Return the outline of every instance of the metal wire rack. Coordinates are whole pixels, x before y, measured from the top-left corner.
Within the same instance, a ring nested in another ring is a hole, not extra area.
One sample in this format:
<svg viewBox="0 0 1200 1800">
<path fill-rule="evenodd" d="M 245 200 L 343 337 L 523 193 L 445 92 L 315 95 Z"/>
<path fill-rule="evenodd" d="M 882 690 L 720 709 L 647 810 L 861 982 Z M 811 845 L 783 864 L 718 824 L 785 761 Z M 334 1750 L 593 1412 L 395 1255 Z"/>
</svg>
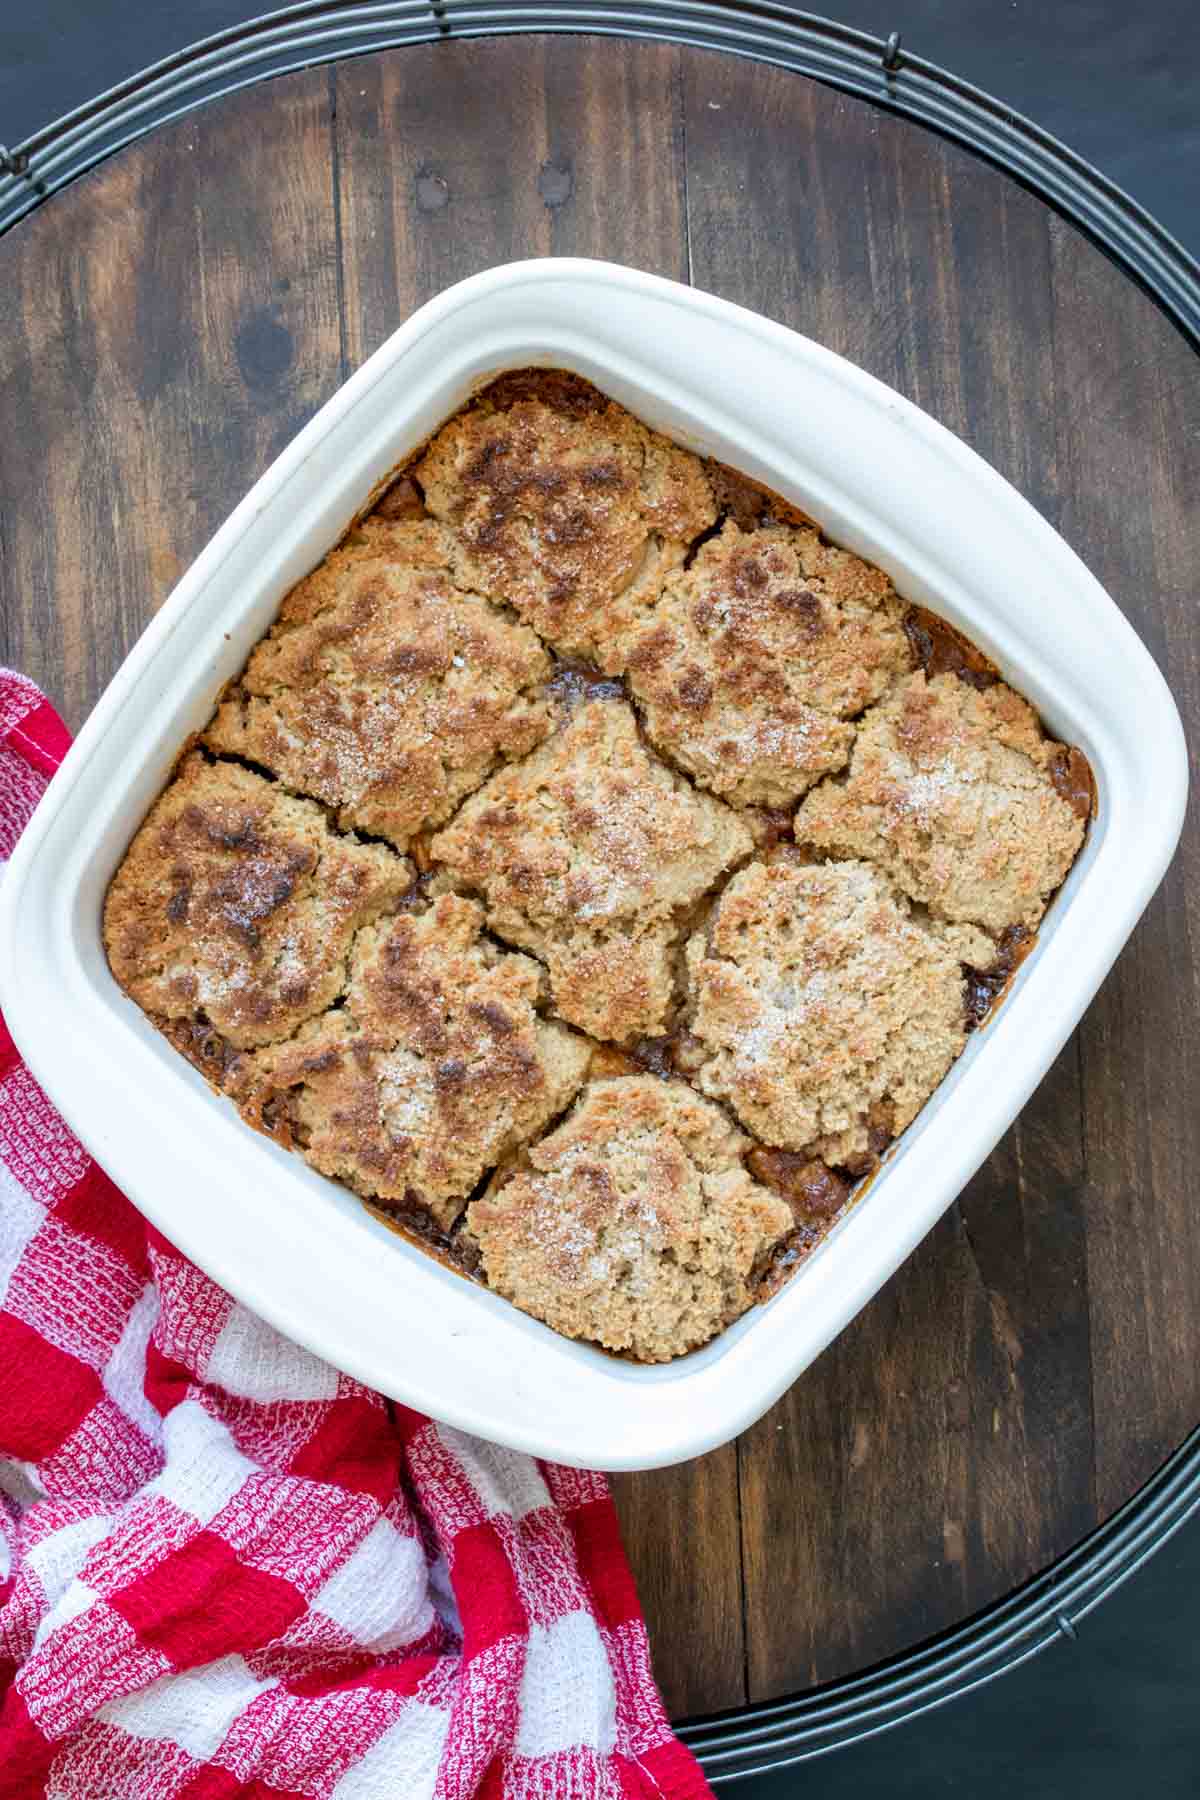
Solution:
<svg viewBox="0 0 1200 1800">
<path fill-rule="evenodd" d="M 985 93 L 902 47 L 898 32 L 883 40 L 770 0 L 651 0 L 635 6 L 616 0 L 489 0 L 308 0 L 200 41 L 123 82 L 7 150 L 0 146 L 0 232 L 103 157 L 207 100 L 274 75 L 377 50 L 446 38 L 540 31 L 600 34 L 671 41 L 753 57 L 796 70 L 918 121 L 1003 167 L 1094 238 L 1146 288 L 1192 341 L 1200 347 L 1200 264 L 1138 204 L 1065 145 Z"/>
</svg>

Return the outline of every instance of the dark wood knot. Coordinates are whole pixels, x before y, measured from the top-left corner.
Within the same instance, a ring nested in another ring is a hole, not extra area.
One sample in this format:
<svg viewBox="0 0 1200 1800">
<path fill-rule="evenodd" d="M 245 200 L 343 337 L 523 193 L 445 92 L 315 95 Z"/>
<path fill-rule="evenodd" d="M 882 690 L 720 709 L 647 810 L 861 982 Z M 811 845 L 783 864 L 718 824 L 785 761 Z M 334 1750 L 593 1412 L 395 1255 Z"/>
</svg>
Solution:
<svg viewBox="0 0 1200 1800">
<path fill-rule="evenodd" d="M 292 333 L 264 308 L 251 315 L 238 329 L 235 336 L 235 350 L 239 368 L 248 387 L 259 391 L 274 388 L 291 366 L 294 356 Z"/>
<path fill-rule="evenodd" d="M 547 208 L 555 210 L 567 203 L 572 197 L 574 189 L 573 171 L 569 158 L 551 158 L 543 164 L 538 177 L 538 191 Z"/>
<path fill-rule="evenodd" d="M 428 168 L 421 168 L 415 174 L 415 197 L 418 210 L 426 214 L 433 214 L 442 210 L 449 204 L 450 192 L 448 184 L 442 176 Z"/>
</svg>

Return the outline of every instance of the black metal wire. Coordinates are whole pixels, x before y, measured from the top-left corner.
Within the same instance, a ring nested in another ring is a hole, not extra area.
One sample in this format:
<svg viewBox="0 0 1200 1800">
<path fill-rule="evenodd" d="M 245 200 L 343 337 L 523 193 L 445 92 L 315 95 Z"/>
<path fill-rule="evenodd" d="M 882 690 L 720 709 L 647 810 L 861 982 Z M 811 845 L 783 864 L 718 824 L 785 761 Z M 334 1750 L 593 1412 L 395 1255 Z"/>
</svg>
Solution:
<svg viewBox="0 0 1200 1800">
<path fill-rule="evenodd" d="M 0 154 L 0 232 L 10 227 L 55 191 L 120 148 L 210 99 L 277 74 L 373 51 L 446 38 L 542 31 L 663 40 L 734 53 L 786 67 L 874 102 L 957 141 L 1013 176 L 1089 235 L 1144 288 L 1200 350 L 1200 266 L 1143 208 L 1056 139 L 980 91 L 904 49 L 896 32 L 885 41 L 768 0 L 651 0 L 632 6 L 617 0 L 512 0 L 312 0 L 209 37 L 125 81 Z M 1200 1508 L 1200 1437 L 1198 1430 L 1124 1508 L 1049 1570 L 997 1605 L 928 1644 L 860 1675 L 798 1697 L 686 1724 L 681 1731 L 717 1786 L 819 1756 L 900 1724 L 994 1679 L 1048 1648 L 1075 1639 L 1079 1623 Z"/>
<path fill-rule="evenodd" d="M 995 1606 L 922 1647 L 862 1674 L 797 1697 L 683 1725 L 680 1733 L 696 1752 L 711 1783 L 721 1785 L 813 1758 L 863 1740 L 934 1709 L 1014 1669 L 1046 1649 L 1076 1639 L 1080 1623 L 1200 1509 L 1200 1433 L 1195 1432 L 1150 1482 L 1107 1522 L 1049 1570 Z"/>
<path fill-rule="evenodd" d="M 633 5 L 607 0 L 311 0 L 220 33 L 159 62 L 33 135 L 9 153 L 8 173 L 0 173 L 0 231 L 6 228 L 59 188 L 113 151 L 208 99 L 275 74 L 398 45 L 448 38 L 536 31 L 583 33 L 673 41 L 768 60 L 874 101 L 965 145 L 1015 176 L 1096 240 L 1148 290 L 1191 341 L 1200 347 L 1200 265 L 1148 213 L 1081 158 L 1030 122 L 957 77 L 900 48 L 897 33 L 886 41 L 769 0 L 650 0 Z"/>
</svg>

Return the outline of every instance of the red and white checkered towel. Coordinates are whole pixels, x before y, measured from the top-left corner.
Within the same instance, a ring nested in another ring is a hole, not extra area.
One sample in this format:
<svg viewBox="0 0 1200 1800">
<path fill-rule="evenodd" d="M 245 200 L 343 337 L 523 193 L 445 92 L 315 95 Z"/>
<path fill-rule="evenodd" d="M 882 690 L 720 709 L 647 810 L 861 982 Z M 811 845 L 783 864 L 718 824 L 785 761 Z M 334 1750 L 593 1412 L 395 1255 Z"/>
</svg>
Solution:
<svg viewBox="0 0 1200 1800">
<path fill-rule="evenodd" d="M 697 1800 L 710 1792 L 689 1752 L 672 1737 L 650 1672 L 646 1632 L 602 1477 L 536 1463 L 389 1404 L 260 1323 L 150 1230 L 80 1146 L 29 1075 L 0 1023 L 0 1795 L 5 1800 L 409 1800 L 486 1796 L 494 1800 Z M 62 723 L 32 683 L 0 671 L 0 856 L 7 856 L 68 742 Z"/>
</svg>

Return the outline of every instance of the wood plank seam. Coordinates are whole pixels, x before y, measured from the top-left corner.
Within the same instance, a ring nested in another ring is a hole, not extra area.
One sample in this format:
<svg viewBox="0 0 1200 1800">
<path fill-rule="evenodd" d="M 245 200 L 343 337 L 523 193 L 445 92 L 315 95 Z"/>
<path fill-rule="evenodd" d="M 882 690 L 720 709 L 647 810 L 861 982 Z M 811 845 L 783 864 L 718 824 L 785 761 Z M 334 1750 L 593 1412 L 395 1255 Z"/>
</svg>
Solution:
<svg viewBox="0 0 1200 1800">
<path fill-rule="evenodd" d="M 743 1514 L 743 1440 L 740 1434 L 735 1443 L 737 1550 L 737 1561 L 741 1624 L 741 1682 L 743 1703 L 748 1705 L 752 1701 L 750 1654 L 751 1624 L 749 1613 L 749 1593 L 746 1560 L 747 1555 Z"/>
<path fill-rule="evenodd" d="M 342 383 L 346 381 L 351 373 L 348 345 L 348 322 L 345 287 L 344 248 L 341 196 L 339 127 L 337 97 L 337 64 L 330 64 L 327 73 L 327 87 L 329 106 L 332 198 L 335 243 L 336 290 L 339 328 L 339 352 Z"/>
<path fill-rule="evenodd" d="M 691 205 L 689 190 L 689 171 L 687 125 L 687 102 L 683 57 L 676 59 L 675 84 L 679 137 L 682 186 L 682 219 L 688 284 L 694 286 L 695 282 L 692 240 Z"/>
<path fill-rule="evenodd" d="M 1091 1185 L 1086 1110 L 1086 1062 L 1084 1036 L 1081 1028 L 1077 1027 L 1071 1037 L 1078 1069 L 1077 1095 L 1082 1187 L 1085 1204 Z M 1097 1428 L 1094 1356 L 1089 1355 L 1087 1390 L 1090 1438 L 1092 1449 L 1090 1468 L 1090 1498 L 1093 1527 L 1101 1522 L 1099 1478 L 1097 1455 Z M 1090 1322 L 1094 1319 L 1089 1264 L 1085 1255 L 1082 1272 L 1086 1297 L 1087 1315 Z"/>
</svg>

